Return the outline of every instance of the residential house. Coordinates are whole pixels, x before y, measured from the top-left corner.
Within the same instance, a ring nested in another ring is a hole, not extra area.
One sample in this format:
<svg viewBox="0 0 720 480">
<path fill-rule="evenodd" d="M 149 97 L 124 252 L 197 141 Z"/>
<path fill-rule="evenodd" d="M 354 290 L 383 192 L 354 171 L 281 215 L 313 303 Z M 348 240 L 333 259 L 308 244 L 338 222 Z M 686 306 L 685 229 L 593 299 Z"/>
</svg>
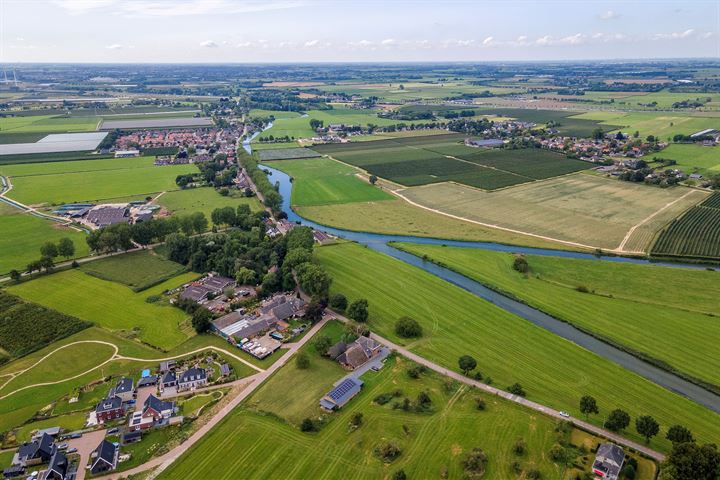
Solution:
<svg viewBox="0 0 720 480">
<path fill-rule="evenodd" d="M 617 480 L 624 463 L 625 455 L 623 450 L 618 446 L 610 443 L 600 444 L 597 450 L 595 459 L 592 466 L 592 471 L 596 476 L 605 480 Z"/>
<path fill-rule="evenodd" d="M 337 384 L 334 389 L 327 393 L 320 401 L 320 405 L 323 409 L 331 411 L 341 408 L 351 399 L 360 392 L 363 382 L 357 378 L 351 377 L 347 377 Z"/>
<path fill-rule="evenodd" d="M 328 349 L 327 354 L 330 358 L 334 360 L 336 359 L 347 350 L 347 343 L 340 341 Z"/>
<path fill-rule="evenodd" d="M 148 387 L 152 387 L 158 384 L 158 377 L 155 375 L 149 375 L 151 376 L 142 377 L 137 383 L 137 387 L 138 389 Z"/>
<path fill-rule="evenodd" d="M 175 414 L 176 410 L 175 402 L 165 401 L 159 399 L 153 395 L 150 395 L 146 400 L 142 412 L 142 416 L 146 418 L 152 418 L 154 422 L 157 422 L 171 417 Z"/>
<path fill-rule="evenodd" d="M 163 376 L 161 380 L 161 389 L 169 388 L 177 386 L 177 377 L 174 371 L 167 371 Z"/>
<path fill-rule="evenodd" d="M 51 459 L 47 470 L 46 470 L 39 475 L 39 480 L 69 480 L 74 477 L 74 473 L 66 456 L 60 451 L 56 450 Z"/>
<path fill-rule="evenodd" d="M 124 377 L 120 379 L 115 388 L 115 396 L 119 397 L 124 402 L 128 402 L 133 399 L 134 391 L 134 381 L 130 378 Z"/>
<path fill-rule="evenodd" d="M 49 462 L 56 449 L 54 441 L 50 435 L 44 434 L 41 438 L 21 445 L 12 460 L 12 465 L 29 466 Z"/>
<path fill-rule="evenodd" d="M 178 377 L 177 386 L 178 391 L 200 388 L 206 385 L 208 381 L 207 377 L 207 373 L 205 369 L 197 367 L 192 367 L 185 371 Z"/>
<path fill-rule="evenodd" d="M 101 401 L 97 406 L 95 411 L 98 423 L 102 423 L 123 417 L 125 413 L 121 398 L 116 396 L 112 396 Z"/>
<path fill-rule="evenodd" d="M 365 336 L 361 336 L 355 341 L 348 345 L 346 350 L 337 357 L 337 361 L 346 368 L 352 370 L 360 366 L 372 358 L 376 356 L 381 352 L 382 346 L 377 342 Z"/>
<path fill-rule="evenodd" d="M 114 470 L 117 466 L 119 455 L 119 448 L 112 443 L 106 440 L 102 440 L 101 442 L 91 455 L 91 463 L 90 472 L 95 475 Z"/>
<path fill-rule="evenodd" d="M 231 373 L 231 368 L 227 363 L 223 363 L 220 367 L 220 375 L 223 377 L 229 376 Z"/>
</svg>

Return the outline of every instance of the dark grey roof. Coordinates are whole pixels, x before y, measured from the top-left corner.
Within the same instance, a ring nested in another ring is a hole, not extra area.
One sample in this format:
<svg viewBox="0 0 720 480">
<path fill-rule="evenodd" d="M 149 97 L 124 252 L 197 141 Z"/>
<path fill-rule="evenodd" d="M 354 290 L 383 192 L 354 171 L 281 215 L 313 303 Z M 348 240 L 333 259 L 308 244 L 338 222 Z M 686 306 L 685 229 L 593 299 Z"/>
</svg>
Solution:
<svg viewBox="0 0 720 480">
<path fill-rule="evenodd" d="M 115 454 L 117 447 L 113 443 L 103 440 L 98 446 L 95 450 L 95 452 L 97 455 L 97 459 L 101 459 L 113 465 L 114 461 Z"/>
<path fill-rule="evenodd" d="M 122 438 L 123 443 L 125 443 L 133 441 L 142 437 L 142 431 L 138 430 L 136 431 L 131 431 L 123 433 Z"/>
<path fill-rule="evenodd" d="M 4 469 L 3 472 L 4 477 L 14 477 L 22 475 L 25 471 L 25 467 L 21 465 L 15 465 Z"/>
<path fill-rule="evenodd" d="M 278 320 L 284 320 L 291 317 L 295 312 L 294 308 L 289 302 L 285 302 L 272 309 L 272 315 Z"/>
<path fill-rule="evenodd" d="M 235 283 L 233 279 L 227 277 L 217 276 L 207 278 L 204 284 L 206 287 L 212 289 L 214 292 L 219 293 L 225 288 Z"/>
<path fill-rule="evenodd" d="M 176 382 L 177 378 L 175 373 L 172 371 L 167 371 L 162 378 L 161 382 L 162 384 L 166 384 L 174 382 Z"/>
<path fill-rule="evenodd" d="M 283 295 L 277 295 L 270 300 L 264 305 L 260 309 L 263 314 L 267 314 L 271 312 L 275 308 L 280 305 L 286 302 L 287 298 Z"/>
<path fill-rule="evenodd" d="M 69 465 L 68 461 L 66 457 L 63 453 L 59 451 L 55 451 L 50 461 L 48 469 L 48 473 L 55 473 L 57 478 L 64 479 L 66 476 Z M 45 478 L 51 478 L 48 474 Z"/>
<path fill-rule="evenodd" d="M 116 409 L 121 408 L 122 404 L 122 400 L 118 397 L 114 396 L 113 397 L 104 399 L 97 405 L 96 410 L 97 413 L 100 413 Z"/>
<path fill-rule="evenodd" d="M 18 458 L 22 460 L 40 458 L 49 459 L 53 453 L 55 448 L 53 438 L 47 434 L 43 434 L 40 438 L 34 441 L 22 444 L 18 450 Z"/>
<path fill-rule="evenodd" d="M 603 472 L 606 479 L 611 480 L 617 479 L 621 470 L 625 458 L 624 451 L 618 446 L 610 443 L 600 444 L 597 451 L 595 460 L 592 466 L 593 470 Z"/>
<path fill-rule="evenodd" d="M 87 220 L 99 227 L 107 226 L 119 223 L 126 222 L 128 211 L 126 207 L 119 207 L 108 206 L 104 207 L 100 207 L 87 213 Z"/>
<path fill-rule="evenodd" d="M 212 292 L 213 290 L 203 285 L 197 286 L 191 285 L 182 292 L 180 296 L 181 299 L 189 299 L 197 302 L 202 300 L 206 298 L 208 294 Z"/>
<path fill-rule="evenodd" d="M 207 373 L 205 369 L 196 367 L 192 367 L 182 373 L 178 379 L 179 383 L 185 383 L 198 380 L 205 379 L 207 378 Z"/>
<path fill-rule="evenodd" d="M 166 410 L 173 410 L 175 406 L 174 402 L 170 402 L 161 400 L 154 396 L 155 395 L 151 395 L 145 400 L 143 411 L 149 408 L 154 410 L 159 413 Z"/>
<path fill-rule="evenodd" d="M 220 366 L 220 371 L 221 375 L 226 376 L 230 374 L 231 370 L 230 366 L 227 364 L 225 363 Z"/>
<path fill-rule="evenodd" d="M 134 387 L 133 379 L 124 377 L 120 379 L 115 388 L 115 392 L 116 394 L 120 393 L 124 393 L 128 392 L 133 391 Z"/>
<path fill-rule="evenodd" d="M 363 382 L 355 377 L 348 377 L 343 380 L 321 400 L 321 405 L 331 404 L 338 408 L 341 407 L 357 394 L 361 389 Z"/>
<path fill-rule="evenodd" d="M 158 377 L 154 375 L 150 375 L 152 376 L 142 378 L 138 380 L 137 387 L 142 387 L 147 386 L 154 385 L 157 383 Z"/>
<path fill-rule="evenodd" d="M 346 343 L 340 341 L 328 349 L 327 354 L 333 360 L 338 358 L 342 354 L 346 351 L 347 347 Z"/>
</svg>

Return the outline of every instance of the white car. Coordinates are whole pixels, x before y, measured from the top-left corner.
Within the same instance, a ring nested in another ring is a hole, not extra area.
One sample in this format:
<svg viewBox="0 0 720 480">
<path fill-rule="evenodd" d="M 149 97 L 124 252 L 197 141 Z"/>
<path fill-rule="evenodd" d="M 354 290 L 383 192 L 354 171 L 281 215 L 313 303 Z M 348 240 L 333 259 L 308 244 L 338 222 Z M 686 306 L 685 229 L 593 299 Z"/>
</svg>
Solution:
<svg viewBox="0 0 720 480">
<path fill-rule="evenodd" d="M 563 417 L 568 418 L 570 417 L 570 414 L 564 411 L 560 411 L 559 414 L 559 415 Z"/>
</svg>

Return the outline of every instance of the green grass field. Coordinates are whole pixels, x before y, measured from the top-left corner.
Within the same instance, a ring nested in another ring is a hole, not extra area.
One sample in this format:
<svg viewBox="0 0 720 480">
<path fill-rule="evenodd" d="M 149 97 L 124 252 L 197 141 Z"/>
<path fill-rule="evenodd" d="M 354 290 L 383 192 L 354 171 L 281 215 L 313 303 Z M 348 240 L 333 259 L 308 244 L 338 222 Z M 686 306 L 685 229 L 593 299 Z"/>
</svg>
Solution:
<svg viewBox="0 0 720 480">
<path fill-rule="evenodd" d="M 571 117 L 576 119 L 597 120 L 604 129 L 614 131 L 620 129 L 624 132 L 633 133 L 638 130 L 642 139 L 649 135 L 653 135 L 663 140 L 671 139 L 675 134 L 683 134 L 688 135 L 709 128 L 720 129 L 720 117 L 714 116 L 704 116 L 700 113 L 694 114 L 690 113 L 658 112 L 616 112 L 598 111 L 596 112 L 589 112 Z"/>
<path fill-rule="evenodd" d="M 673 144 L 652 156 L 660 158 L 674 160 L 678 163 L 670 168 L 677 168 L 689 173 L 699 172 L 705 174 L 712 175 L 720 173 L 720 148 L 714 147 L 708 147 L 695 144 Z"/>
<path fill-rule="evenodd" d="M 331 293 L 342 292 L 350 299 L 368 298 L 370 314 L 368 326 L 379 334 L 407 346 L 414 352 L 456 371 L 458 356 L 471 354 L 478 360 L 478 370 L 501 389 L 518 381 L 527 392 L 530 399 L 579 416 L 578 401 L 584 395 L 592 395 L 598 399 L 600 414 L 589 419 L 600 425 L 609 411 L 621 407 L 633 417 L 651 413 L 663 427 L 678 423 L 688 426 L 700 441 L 718 441 L 720 436 L 720 416 L 684 398 L 654 384 L 608 361 L 548 332 L 426 272 L 365 248 L 349 243 L 318 248 L 316 257 L 333 278 Z M 415 342 L 396 337 L 393 324 L 402 316 L 411 316 L 423 326 L 424 336 Z M 667 450 L 670 445 L 664 438 L 655 438 L 650 442 L 654 449 Z M 639 441 L 635 433 L 629 430 L 624 434 Z"/>
<path fill-rule="evenodd" d="M 87 255 L 89 251 L 85 238 L 85 233 L 58 224 L 23 212 L 0 202 L 0 229 L 3 233 L 0 237 L 0 275 L 8 273 L 12 269 L 23 271 L 28 263 L 40 258 L 40 247 L 48 241 L 57 242 L 60 238 L 67 237 L 71 239 L 75 245 L 76 252 L 74 257 L 79 258 Z"/>
<path fill-rule="evenodd" d="M 8 196 L 20 202 L 33 205 L 46 203 L 57 204 L 81 201 L 96 201 L 136 195 L 144 195 L 176 189 L 175 179 L 177 175 L 198 171 L 194 165 L 177 165 L 157 167 L 152 164 L 153 157 L 140 157 L 133 159 L 124 159 L 43 163 L 6 166 L 0 167 L 0 174 L 10 176 L 14 187 Z"/>
<path fill-rule="evenodd" d="M 716 302 L 720 291 L 720 273 L 700 270 L 689 270 L 559 258 L 530 255 L 526 257 L 531 269 L 530 275 L 520 274 L 512 268 L 514 254 L 470 249 L 423 245 L 401 244 L 402 249 L 421 257 L 426 255 L 431 259 L 495 289 L 508 293 L 524 302 L 549 314 L 609 340 L 613 343 L 654 358 L 674 369 L 720 388 L 720 355 L 715 346 L 720 343 L 720 325 L 713 317 L 720 314 L 720 305 Z M 581 293 L 576 289 L 583 286 L 589 293 Z"/>
<path fill-rule="evenodd" d="M 62 115 L 37 115 L 35 116 L 0 117 L 0 135 L 5 133 L 38 132 L 44 133 L 85 132 L 95 130 L 99 119 L 91 116 L 85 116 L 81 117 Z"/>
<path fill-rule="evenodd" d="M 193 332 L 186 323 L 188 318 L 181 310 L 162 303 L 150 304 L 145 301 L 148 296 L 161 293 L 163 290 L 183 284 L 197 275 L 189 273 L 178 276 L 140 293 L 135 293 L 128 287 L 86 274 L 79 270 L 69 270 L 50 275 L 39 277 L 34 280 L 10 287 L 9 292 L 24 298 L 112 330 L 118 330 L 137 337 L 151 345 L 168 350 L 185 341 Z"/>
<path fill-rule="evenodd" d="M 320 157 L 321 155 L 308 148 L 280 148 L 278 149 L 270 149 L 260 150 L 257 154 L 259 161 L 284 160 Z"/>
<path fill-rule="evenodd" d="M 359 202 L 390 200 L 394 196 L 357 177 L 358 171 L 351 167 L 327 158 L 318 158 L 316 159 L 288 160 L 274 161 L 268 164 L 283 171 L 293 178 L 293 187 L 291 203 L 298 206 L 340 204 Z"/>
<path fill-rule="evenodd" d="M 284 367 L 204 438 L 161 474 L 159 478 L 203 478 L 207 471 L 217 472 L 217 478 L 388 478 L 398 469 L 404 469 L 410 479 L 439 476 L 445 469 L 449 478 L 460 478 L 462 473 L 461 461 L 471 448 L 481 447 L 489 457 L 486 478 L 508 478 L 511 474 L 511 463 L 517 459 L 524 469 L 537 468 L 548 478 L 556 478 L 562 469 L 548 460 L 546 453 L 557 438 L 552 420 L 529 412 L 520 407 L 453 384 L 446 387 L 443 378 L 433 372 L 412 381 L 405 372 L 411 363 L 402 358 L 390 359 L 383 370 L 363 375 L 365 384 L 361 393 L 337 413 L 322 413 L 317 400 L 345 373 L 336 363 L 319 357 L 310 346 L 305 348 L 311 358 L 311 367 L 302 371 L 292 362 Z M 382 406 L 372 401 L 376 396 L 401 389 L 402 395 L 413 399 L 422 391 L 428 392 L 432 400 L 432 410 L 423 413 L 407 412 L 392 408 L 392 402 Z M 394 440 L 403 451 L 393 463 L 385 464 L 372 453 L 377 444 Z M 299 431 L 298 424 L 303 417 L 322 418 L 325 424 L 319 433 L 308 434 Z M 523 438 L 528 447 L 525 455 L 516 458 L 511 449 L 519 437 Z M 348 427 L 349 418 L 356 413 L 363 413 L 363 424 L 354 431 Z M 483 397 L 488 404 L 485 412 L 475 409 L 475 397 Z M 277 449 L 278 439 L 281 443 L 281 455 L 267 455 L 268 449 Z M 240 452 L 228 462 L 227 451 Z"/>
<path fill-rule="evenodd" d="M 83 264 L 81 270 L 90 275 L 106 280 L 126 285 L 136 291 L 141 291 L 176 276 L 185 271 L 185 267 L 177 263 L 168 260 L 151 250 L 144 250 L 123 255 L 110 257 Z"/>
<path fill-rule="evenodd" d="M 249 205 L 253 212 L 261 211 L 262 207 L 260 203 L 256 197 L 241 197 L 234 189 L 229 196 L 221 196 L 214 188 L 204 187 L 199 188 L 192 188 L 181 190 L 168 191 L 155 201 L 173 214 L 190 214 L 196 212 L 203 212 L 206 216 L 209 222 L 211 222 L 211 214 L 214 209 L 221 208 L 229 206 L 235 208 L 243 204 Z"/>
</svg>

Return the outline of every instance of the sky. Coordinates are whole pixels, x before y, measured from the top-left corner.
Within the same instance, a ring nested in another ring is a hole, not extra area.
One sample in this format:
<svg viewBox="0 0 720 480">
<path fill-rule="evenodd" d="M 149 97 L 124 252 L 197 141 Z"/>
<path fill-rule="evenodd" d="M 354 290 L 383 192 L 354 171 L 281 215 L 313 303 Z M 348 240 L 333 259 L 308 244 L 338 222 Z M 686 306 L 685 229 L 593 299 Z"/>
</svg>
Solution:
<svg viewBox="0 0 720 480">
<path fill-rule="evenodd" d="M 720 0 L 642 0 L 615 2 L 588 0 L 384 0 L 263 0 L 0 0 L 0 62 L 186 63 L 481 61 L 564 60 L 720 57 Z"/>
</svg>

